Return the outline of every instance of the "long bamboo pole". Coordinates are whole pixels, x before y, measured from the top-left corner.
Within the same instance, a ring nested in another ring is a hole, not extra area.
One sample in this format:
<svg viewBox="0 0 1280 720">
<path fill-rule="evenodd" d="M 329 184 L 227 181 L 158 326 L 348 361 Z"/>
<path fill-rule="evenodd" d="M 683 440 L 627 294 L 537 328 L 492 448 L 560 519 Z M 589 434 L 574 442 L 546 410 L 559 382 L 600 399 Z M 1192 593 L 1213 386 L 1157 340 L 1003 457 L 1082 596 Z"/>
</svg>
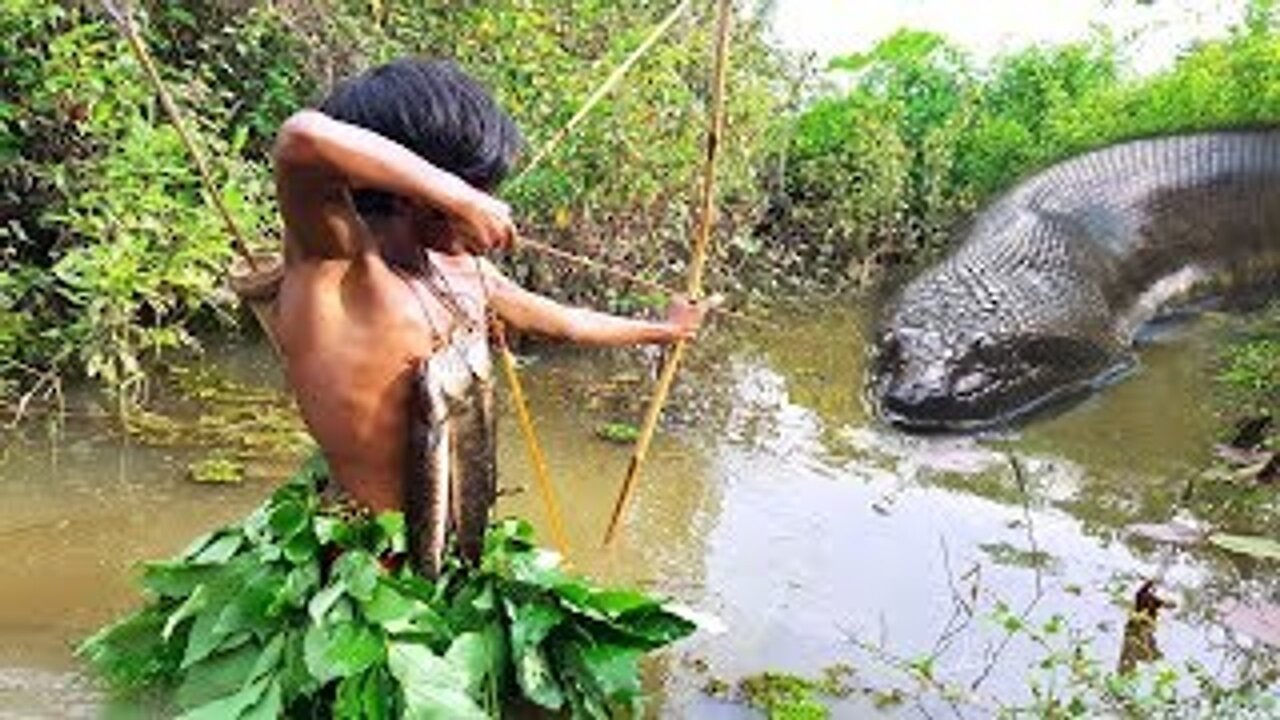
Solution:
<svg viewBox="0 0 1280 720">
<path fill-rule="evenodd" d="M 707 135 L 703 173 L 699 224 L 694 240 L 688 278 L 688 295 L 694 299 L 700 298 L 711 230 L 715 219 L 715 178 L 716 164 L 724 126 L 724 105 L 732 8 L 732 0 L 719 0 L 718 5 L 712 109 Z M 674 346 L 663 367 L 629 463 L 620 493 L 614 507 L 604 539 L 605 547 L 611 546 L 616 539 L 623 515 L 633 495 L 660 416 L 687 345 L 686 341 L 680 339 Z"/>
<path fill-rule="evenodd" d="M 167 89 L 150 54 L 133 21 L 133 17 L 126 0 L 101 0 L 101 4 L 120 29 L 135 56 L 140 63 L 181 141 L 196 166 L 204 194 L 219 214 L 229 233 L 234 249 L 251 271 L 258 271 L 258 265 L 249 248 L 246 238 L 224 203 L 213 179 L 212 173 L 202 152 L 188 131 L 183 115 Z"/>
<path fill-rule="evenodd" d="M 659 40 L 690 5 L 691 0 L 683 0 L 672 10 L 606 79 L 588 98 L 568 122 L 537 150 L 513 182 L 541 164 L 554 150 L 586 117 L 594 106 L 610 92 L 623 78 L 640 58 Z"/>
</svg>

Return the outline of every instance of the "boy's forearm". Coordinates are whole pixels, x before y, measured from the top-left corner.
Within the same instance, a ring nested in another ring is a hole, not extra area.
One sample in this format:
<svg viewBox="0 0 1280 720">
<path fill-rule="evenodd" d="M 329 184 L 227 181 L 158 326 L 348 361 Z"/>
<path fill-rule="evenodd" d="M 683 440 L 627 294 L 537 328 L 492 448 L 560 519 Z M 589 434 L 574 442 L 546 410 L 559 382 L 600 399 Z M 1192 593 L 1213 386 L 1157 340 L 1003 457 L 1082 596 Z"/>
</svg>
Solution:
<svg viewBox="0 0 1280 720">
<path fill-rule="evenodd" d="M 670 322 L 644 320 L 621 317 L 584 308 L 574 308 L 569 311 L 571 317 L 564 339 L 580 344 L 599 346 L 622 346 L 644 344 L 664 344 L 673 342 L 680 337 L 679 329 Z"/>
<path fill-rule="evenodd" d="M 275 154 L 277 163 L 298 166 L 326 167 L 345 176 L 351 186 L 374 188 L 392 193 L 448 211 L 462 207 L 472 192 L 469 186 L 459 178 L 433 165 L 399 144 L 370 131 L 331 118 L 317 111 L 301 111 L 288 119 L 279 132 Z"/>
</svg>

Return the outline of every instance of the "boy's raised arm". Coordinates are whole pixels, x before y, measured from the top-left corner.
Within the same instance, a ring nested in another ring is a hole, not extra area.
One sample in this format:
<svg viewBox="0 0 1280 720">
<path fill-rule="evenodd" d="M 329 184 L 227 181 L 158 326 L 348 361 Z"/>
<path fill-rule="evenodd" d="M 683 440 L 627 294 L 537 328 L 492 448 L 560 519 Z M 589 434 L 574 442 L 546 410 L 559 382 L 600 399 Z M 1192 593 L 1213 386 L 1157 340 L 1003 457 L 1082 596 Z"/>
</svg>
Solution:
<svg viewBox="0 0 1280 720">
<path fill-rule="evenodd" d="M 470 249 L 477 253 L 509 245 L 514 232 L 506 205 L 440 169 L 399 144 L 370 131 L 333 119 L 318 111 L 306 110 L 294 114 L 280 127 L 273 154 L 277 197 L 285 224 L 286 260 L 355 258 L 368 238 L 351 199 L 350 190 L 356 187 L 379 189 L 440 210 L 457 220 Z"/>
</svg>

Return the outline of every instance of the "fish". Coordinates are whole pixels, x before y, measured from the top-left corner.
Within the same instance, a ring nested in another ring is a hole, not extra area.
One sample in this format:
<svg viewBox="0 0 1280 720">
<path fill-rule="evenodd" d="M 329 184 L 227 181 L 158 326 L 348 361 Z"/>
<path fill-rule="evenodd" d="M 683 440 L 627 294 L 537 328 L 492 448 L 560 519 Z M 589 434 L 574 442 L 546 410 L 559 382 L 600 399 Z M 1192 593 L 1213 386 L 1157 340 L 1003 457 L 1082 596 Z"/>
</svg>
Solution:
<svg viewBox="0 0 1280 720">
<path fill-rule="evenodd" d="M 477 330 L 455 333 L 447 346 L 417 363 L 412 371 L 404 491 L 404 503 L 410 561 L 417 572 L 429 579 L 437 579 L 446 566 L 451 548 L 463 562 L 473 566 L 479 562 L 483 549 L 484 536 L 497 495 L 496 430 L 492 369 L 485 333 Z"/>
</svg>

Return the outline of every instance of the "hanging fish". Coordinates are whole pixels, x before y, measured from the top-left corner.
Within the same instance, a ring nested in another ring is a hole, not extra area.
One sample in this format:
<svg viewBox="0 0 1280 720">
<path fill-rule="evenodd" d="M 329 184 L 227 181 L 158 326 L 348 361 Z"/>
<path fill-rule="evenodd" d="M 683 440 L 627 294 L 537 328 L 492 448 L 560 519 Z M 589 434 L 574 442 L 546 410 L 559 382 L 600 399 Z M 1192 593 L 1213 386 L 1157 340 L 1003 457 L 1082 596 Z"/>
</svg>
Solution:
<svg viewBox="0 0 1280 720">
<path fill-rule="evenodd" d="M 418 571 L 432 580 L 440 575 L 451 538 L 461 559 L 472 564 L 479 561 L 490 511 L 496 498 L 496 433 L 491 366 L 487 339 L 482 329 L 467 329 L 454 333 L 450 344 L 417 364 L 412 381 L 408 450 L 406 459 L 405 510 L 411 560 Z"/>
</svg>

